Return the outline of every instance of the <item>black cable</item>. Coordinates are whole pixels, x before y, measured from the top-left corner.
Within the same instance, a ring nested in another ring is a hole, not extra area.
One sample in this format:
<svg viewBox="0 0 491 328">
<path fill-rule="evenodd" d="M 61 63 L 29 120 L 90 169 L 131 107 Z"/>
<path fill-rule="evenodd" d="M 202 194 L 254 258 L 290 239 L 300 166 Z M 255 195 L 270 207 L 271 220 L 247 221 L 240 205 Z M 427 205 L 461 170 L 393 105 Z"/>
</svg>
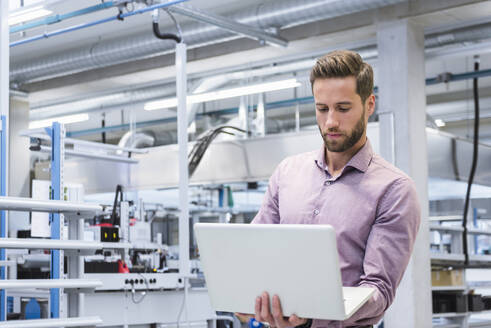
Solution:
<svg viewBox="0 0 491 328">
<path fill-rule="evenodd" d="M 120 202 L 124 201 L 123 200 L 123 193 L 122 186 L 118 184 L 116 188 L 115 196 L 112 210 L 111 217 L 111 224 L 114 225 L 120 225 L 120 217 L 118 217 L 116 209 L 117 209 L 118 195 L 120 196 Z"/>
<path fill-rule="evenodd" d="M 173 40 L 177 43 L 181 43 L 182 39 L 177 35 L 170 33 L 161 33 L 159 28 L 159 24 L 157 22 L 153 22 L 153 32 L 156 37 L 163 40 Z"/>
<path fill-rule="evenodd" d="M 216 137 L 218 135 L 221 133 L 233 134 L 227 131 L 223 131 L 226 129 L 233 129 L 245 133 L 246 131 L 242 129 L 232 126 L 222 126 L 209 131 L 208 131 L 204 137 L 198 139 L 188 156 L 189 161 L 188 164 L 188 168 L 189 178 L 193 175 L 201 160 L 204 154 L 211 143 Z"/>
<path fill-rule="evenodd" d="M 464 209 L 462 225 L 464 230 L 463 233 L 463 249 L 465 257 L 465 265 L 468 266 L 469 264 L 468 239 L 467 241 L 467 217 L 470 200 L 471 189 L 473 182 L 477 165 L 478 159 L 479 126 L 480 120 L 479 105 L 478 82 L 478 78 L 474 78 L 473 81 L 474 112 L 474 128 L 473 151 L 471 171 L 469 176 L 466 195 Z M 479 71 L 479 62 L 480 61 L 476 60 L 474 66 L 474 71 Z"/>
<path fill-rule="evenodd" d="M 106 132 L 103 132 L 102 133 L 102 143 L 105 144 L 106 142 Z M 103 131 L 104 131 L 105 125 L 105 115 L 104 118 L 102 120 L 101 124 Z"/>
<path fill-rule="evenodd" d="M 452 138 L 451 141 L 452 161 L 452 163 L 454 174 L 456 181 L 460 181 L 460 176 L 458 167 L 457 152 L 457 143 L 456 138 Z"/>
</svg>

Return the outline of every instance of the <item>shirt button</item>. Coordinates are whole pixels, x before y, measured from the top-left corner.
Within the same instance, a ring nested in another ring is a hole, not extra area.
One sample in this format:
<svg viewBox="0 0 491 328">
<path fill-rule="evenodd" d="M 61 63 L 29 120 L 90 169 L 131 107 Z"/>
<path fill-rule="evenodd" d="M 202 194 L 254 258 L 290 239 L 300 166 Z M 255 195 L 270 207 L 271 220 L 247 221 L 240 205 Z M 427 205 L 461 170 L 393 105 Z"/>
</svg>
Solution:
<svg viewBox="0 0 491 328">
<path fill-rule="evenodd" d="M 314 210 L 314 215 L 318 215 L 319 214 L 319 210 L 317 209 Z"/>
</svg>

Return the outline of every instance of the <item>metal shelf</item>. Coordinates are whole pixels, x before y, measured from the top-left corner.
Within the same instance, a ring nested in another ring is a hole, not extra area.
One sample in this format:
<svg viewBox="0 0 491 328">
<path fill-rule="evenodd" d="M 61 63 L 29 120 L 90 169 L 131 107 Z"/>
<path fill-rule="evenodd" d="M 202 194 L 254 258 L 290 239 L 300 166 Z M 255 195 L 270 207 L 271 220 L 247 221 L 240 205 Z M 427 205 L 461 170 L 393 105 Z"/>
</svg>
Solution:
<svg viewBox="0 0 491 328">
<path fill-rule="evenodd" d="M 468 228 L 468 230 L 467 230 L 469 234 L 482 235 L 491 235 L 491 230 L 482 229 L 474 228 Z"/>
<path fill-rule="evenodd" d="M 133 246 L 129 243 L 123 242 L 101 242 L 102 247 L 100 248 L 107 249 L 131 249 L 132 247 Z"/>
<path fill-rule="evenodd" d="M 0 210 L 36 212 L 61 213 L 64 214 L 74 214 L 78 216 L 89 215 L 93 215 L 103 210 L 102 206 L 98 205 L 83 203 L 71 202 L 59 200 L 36 200 L 31 198 L 11 197 L 0 197 Z"/>
<path fill-rule="evenodd" d="M 432 286 L 432 291 L 463 291 L 467 290 L 467 287 L 465 286 Z"/>
<path fill-rule="evenodd" d="M 462 262 L 466 259 L 465 258 L 464 254 L 453 254 L 435 253 L 431 253 L 430 256 L 431 260 L 440 261 L 455 261 Z"/>
<path fill-rule="evenodd" d="M 82 317 L 78 318 L 73 318 L 51 319 L 18 320 L 8 321 L 4 322 L 0 322 L 0 328 L 44 328 L 67 327 L 78 327 L 97 326 L 103 323 L 99 317 Z"/>
<path fill-rule="evenodd" d="M 468 326 L 471 327 L 480 327 L 484 328 L 487 327 L 491 327 L 491 320 L 478 320 L 480 321 L 475 321 L 469 322 Z"/>
<path fill-rule="evenodd" d="M 469 281 L 467 284 L 469 288 L 477 289 L 486 288 L 491 288 L 491 281 Z"/>
<path fill-rule="evenodd" d="M 462 221 L 463 217 L 462 215 L 449 215 L 447 216 L 430 216 L 429 219 L 431 221 Z"/>
<path fill-rule="evenodd" d="M 73 240 L 55 240 L 51 239 L 15 238 L 0 238 L 0 248 L 15 249 L 54 249 L 77 250 L 93 250 L 105 248 L 104 247 L 103 243 L 97 242 L 92 242 Z"/>
<path fill-rule="evenodd" d="M 19 289 L 42 288 L 56 288 L 79 289 L 92 289 L 100 287 L 104 284 L 99 280 L 81 279 L 11 279 L 7 280 L 0 280 L 0 289 Z"/>
<path fill-rule="evenodd" d="M 462 317 L 470 315 L 479 314 L 491 314 L 491 310 L 486 310 L 482 311 L 474 311 L 470 312 L 454 313 L 433 313 L 433 318 L 455 318 Z"/>
<path fill-rule="evenodd" d="M 491 264 L 491 255 L 469 255 L 469 260 L 472 262 L 478 262 L 482 263 Z"/>
<path fill-rule="evenodd" d="M 433 313 L 432 317 L 435 318 L 452 318 L 463 317 L 468 315 L 468 312 L 464 312 L 460 313 Z"/>
<path fill-rule="evenodd" d="M 430 230 L 443 231 L 459 232 L 463 232 L 464 231 L 463 227 L 457 226 L 448 226 L 432 224 L 430 226 Z"/>
<path fill-rule="evenodd" d="M 83 152 L 67 149 L 65 151 L 65 155 L 68 156 L 91 159 L 95 159 L 125 163 L 132 164 L 136 164 L 140 161 L 133 159 L 117 155 L 112 155 L 102 154 Z M 40 151 L 46 153 L 52 153 L 52 148 L 48 146 L 40 146 Z"/>
<path fill-rule="evenodd" d="M 477 311 L 467 312 L 470 314 L 491 314 L 491 310 L 485 310 L 481 311 Z"/>
<path fill-rule="evenodd" d="M 461 325 L 459 324 L 450 323 L 447 323 L 443 324 L 433 324 L 432 327 L 435 328 L 461 328 Z"/>
</svg>

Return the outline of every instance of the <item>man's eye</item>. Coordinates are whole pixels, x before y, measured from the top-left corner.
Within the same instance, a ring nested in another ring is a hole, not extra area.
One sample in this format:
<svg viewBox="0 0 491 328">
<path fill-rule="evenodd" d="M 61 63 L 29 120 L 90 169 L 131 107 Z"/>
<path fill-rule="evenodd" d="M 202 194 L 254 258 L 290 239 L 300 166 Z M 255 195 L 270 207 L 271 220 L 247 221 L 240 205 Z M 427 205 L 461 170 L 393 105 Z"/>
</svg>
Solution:
<svg viewBox="0 0 491 328">
<path fill-rule="evenodd" d="M 345 112 L 350 110 L 350 108 L 341 107 L 337 109 L 340 110 L 338 111 Z"/>
<path fill-rule="evenodd" d="M 326 107 L 317 107 L 317 110 L 321 112 L 328 111 L 328 108 Z"/>
</svg>

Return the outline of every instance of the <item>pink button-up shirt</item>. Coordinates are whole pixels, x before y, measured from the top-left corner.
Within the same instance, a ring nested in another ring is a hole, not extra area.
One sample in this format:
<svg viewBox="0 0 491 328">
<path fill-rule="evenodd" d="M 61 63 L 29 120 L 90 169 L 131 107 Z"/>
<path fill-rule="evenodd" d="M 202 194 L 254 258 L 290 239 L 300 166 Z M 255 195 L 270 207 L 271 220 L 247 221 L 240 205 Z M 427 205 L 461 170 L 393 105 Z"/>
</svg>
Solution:
<svg viewBox="0 0 491 328">
<path fill-rule="evenodd" d="M 368 140 L 346 165 L 339 176 L 334 177 L 329 173 L 325 160 L 325 149 L 301 154 L 287 158 L 280 163 L 271 177 L 261 208 L 252 223 L 307 224 L 328 224 L 335 227 L 343 285 L 375 287 L 376 291 L 373 297 L 349 319 L 343 322 L 313 320 L 312 327 L 354 327 L 375 324 L 382 318 L 384 312 L 393 301 L 396 289 L 402 277 L 409 260 L 420 222 L 420 209 L 414 183 L 407 175 L 373 152 Z"/>
</svg>

